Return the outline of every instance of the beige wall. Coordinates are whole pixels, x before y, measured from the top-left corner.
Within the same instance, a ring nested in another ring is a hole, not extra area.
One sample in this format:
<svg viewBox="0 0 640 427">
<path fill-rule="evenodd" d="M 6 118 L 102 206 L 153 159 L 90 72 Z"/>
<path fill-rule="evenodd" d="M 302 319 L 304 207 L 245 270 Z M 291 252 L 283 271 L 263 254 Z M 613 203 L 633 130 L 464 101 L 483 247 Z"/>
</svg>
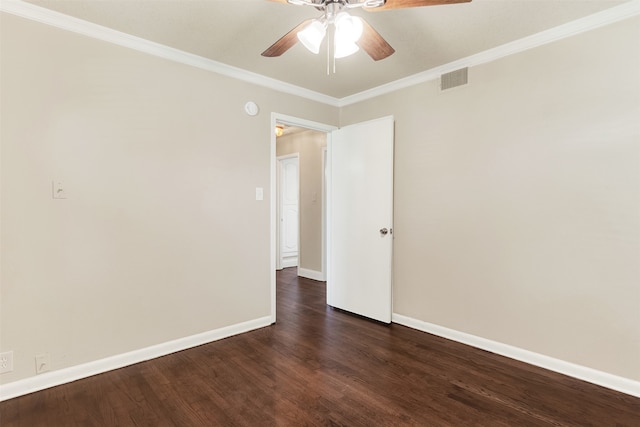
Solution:
<svg viewBox="0 0 640 427">
<path fill-rule="evenodd" d="M 640 49 L 640 19 L 634 18 L 471 69 L 469 85 L 440 93 L 437 80 L 341 109 L 341 125 L 392 114 L 396 117 L 395 187 L 394 312 L 403 315 L 640 381 Z"/>
<path fill-rule="evenodd" d="M 50 352 L 54 370 L 270 315 L 269 206 L 271 111 L 335 125 L 338 119 L 337 109 L 8 15 L 1 14 L 1 198 L 1 351 L 13 350 L 15 371 L 1 376 L 2 384 L 35 375 L 35 354 Z M 52 200 L 53 179 L 65 183 L 68 199 Z M 250 99 L 262 107 L 259 116 L 248 117 L 242 107 Z M 265 188 L 265 201 L 254 200 L 257 186 Z"/>
<path fill-rule="evenodd" d="M 3 14 L 1 23 L 1 260 L 0 351 L 14 350 L 15 371 L 1 376 L 2 384 L 34 375 L 34 355 L 49 351 L 54 370 L 269 315 L 269 148 L 271 111 L 334 125 L 339 124 L 337 109 Z M 440 93 L 434 81 L 341 109 L 341 125 L 391 114 L 396 117 L 394 312 L 640 381 L 640 143 L 639 20 L 635 18 L 471 69 L 469 86 Z M 51 180 L 63 180 L 68 194 L 67 200 L 51 199 Z M 241 109 L 248 99 L 261 105 L 260 116 L 248 118 Z M 265 187 L 265 202 L 254 201 L 256 186 Z"/>
<path fill-rule="evenodd" d="M 306 129 L 306 131 L 278 137 L 276 145 L 276 156 L 299 153 L 300 198 L 299 203 L 300 231 L 299 242 L 299 267 L 317 272 L 322 272 L 322 198 L 323 184 L 322 180 L 323 152 L 323 147 L 326 147 L 326 133 Z"/>
</svg>

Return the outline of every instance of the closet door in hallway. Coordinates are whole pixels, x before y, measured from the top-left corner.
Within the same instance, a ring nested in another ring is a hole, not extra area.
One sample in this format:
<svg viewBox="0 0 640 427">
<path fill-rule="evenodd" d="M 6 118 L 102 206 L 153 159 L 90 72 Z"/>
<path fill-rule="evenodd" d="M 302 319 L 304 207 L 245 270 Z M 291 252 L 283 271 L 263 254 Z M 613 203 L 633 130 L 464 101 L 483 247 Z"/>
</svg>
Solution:
<svg viewBox="0 0 640 427">
<path fill-rule="evenodd" d="M 298 266 L 299 244 L 299 158 L 297 155 L 278 157 L 279 170 L 280 226 L 280 266 L 284 268 Z"/>
</svg>

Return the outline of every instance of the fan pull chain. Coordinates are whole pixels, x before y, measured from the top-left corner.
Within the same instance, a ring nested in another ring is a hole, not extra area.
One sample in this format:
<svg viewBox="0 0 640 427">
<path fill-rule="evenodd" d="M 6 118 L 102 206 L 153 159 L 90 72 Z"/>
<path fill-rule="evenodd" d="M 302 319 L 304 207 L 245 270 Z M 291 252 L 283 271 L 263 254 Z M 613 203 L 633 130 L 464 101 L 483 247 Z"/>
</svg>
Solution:
<svg viewBox="0 0 640 427">
<path fill-rule="evenodd" d="M 335 47 L 334 45 L 334 49 L 333 64 L 333 74 L 337 73 L 336 72 L 336 64 L 335 51 Z"/>
<path fill-rule="evenodd" d="M 330 40 L 330 33 L 327 37 L 327 75 L 330 75 L 330 48 L 331 44 L 329 38 Z"/>
<path fill-rule="evenodd" d="M 332 56 L 333 62 L 333 74 L 337 73 L 336 72 L 336 67 L 335 48 L 336 48 L 335 43 L 335 25 L 334 28 L 332 32 L 329 32 L 331 40 L 331 46 L 333 46 L 333 58 Z M 331 54 L 330 57 L 331 59 Z"/>
</svg>

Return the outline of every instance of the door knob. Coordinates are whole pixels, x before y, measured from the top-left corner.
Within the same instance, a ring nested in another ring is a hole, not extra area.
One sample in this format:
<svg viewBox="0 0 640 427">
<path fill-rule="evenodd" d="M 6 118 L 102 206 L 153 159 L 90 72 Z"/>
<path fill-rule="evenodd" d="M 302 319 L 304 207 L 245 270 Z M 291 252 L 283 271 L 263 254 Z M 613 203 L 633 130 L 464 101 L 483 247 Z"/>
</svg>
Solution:
<svg viewBox="0 0 640 427">
<path fill-rule="evenodd" d="M 383 235 L 383 236 L 388 234 L 388 230 L 387 228 L 383 228 L 379 230 L 381 235 Z"/>
</svg>

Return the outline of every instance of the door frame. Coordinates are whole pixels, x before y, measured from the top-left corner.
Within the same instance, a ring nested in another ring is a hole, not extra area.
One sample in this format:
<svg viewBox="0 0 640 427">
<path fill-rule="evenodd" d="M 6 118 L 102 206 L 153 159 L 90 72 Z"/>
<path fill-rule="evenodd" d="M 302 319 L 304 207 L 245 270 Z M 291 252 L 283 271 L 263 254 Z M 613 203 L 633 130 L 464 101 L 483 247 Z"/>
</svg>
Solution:
<svg viewBox="0 0 640 427">
<path fill-rule="evenodd" d="M 322 183 L 322 245 L 321 249 L 322 251 L 322 260 L 321 265 L 323 277 L 323 281 L 328 281 L 328 271 L 327 262 L 328 254 L 327 238 L 328 230 L 327 226 L 328 208 L 328 198 L 327 193 L 329 188 L 328 184 L 329 180 L 328 172 L 328 148 L 326 144 L 321 150 L 322 156 L 322 172 L 323 176 Z M 327 132 L 327 138 L 330 138 L 330 134 Z"/>
<path fill-rule="evenodd" d="M 282 252 L 282 221 L 278 221 L 282 216 L 282 166 L 281 161 L 283 160 L 296 158 L 298 162 L 298 188 L 300 183 L 300 175 L 299 164 L 300 156 L 298 152 L 281 156 L 277 156 L 276 161 L 276 212 L 277 219 L 276 220 L 276 269 L 279 270 L 283 268 L 284 262 Z M 298 190 L 298 228 L 297 232 L 298 240 L 298 264 L 299 266 L 300 250 L 300 206 L 300 193 Z"/>
<path fill-rule="evenodd" d="M 277 192 L 276 188 L 277 178 L 276 174 L 277 168 L 276 143 L 276 136 L 274 131 L 276 124 L 282 124 L 305 128 L 326 133 L 327 137 L 327 158 L 330 158 L 331 146 L 331 132 L 339 127 L 327 124 L 278 113 L 273 111 L 271 114 L 270 139 L 270 213 L 270 302 L 271 322 L 276 323 L 276 262 L 277 214 L 276 210 L 277 206 Z M 323 239 L 324 244 L 322 256 L 323 258 L 323 267 L 326 266 L 326 260 L 327 256 L 326 252 L 327 246 Z M 330 226 L 324 218 L 325 231 L 326 236 Z M 325 206 L 322 213 L 325 218 L 329 207 Z M 327 167 L 328 181 L 330 178 L 330 163 Z M 327 204 L 330 199 L 330 195 L 326 194 Z M 326 187 L 328 192 L 329 186 Z M 327 272 L 325 269 L 325 276 Z"/>
</svg>

